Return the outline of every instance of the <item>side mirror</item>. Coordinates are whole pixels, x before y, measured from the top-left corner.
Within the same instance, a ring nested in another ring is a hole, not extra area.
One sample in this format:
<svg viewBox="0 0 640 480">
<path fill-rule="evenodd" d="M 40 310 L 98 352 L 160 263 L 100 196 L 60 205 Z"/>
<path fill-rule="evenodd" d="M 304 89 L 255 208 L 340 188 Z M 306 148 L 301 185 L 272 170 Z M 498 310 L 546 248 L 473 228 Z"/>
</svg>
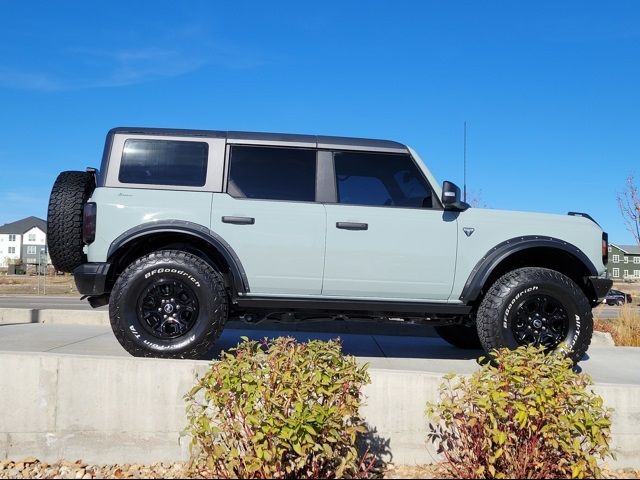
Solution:
<svg viewBox="0 0 640 480">
<path fill-rule="evenodd" d="M 453 183 L 448 181 L 444 181 L 442 191 L 442 202 L 445 210 L 450 211 L 464 211 L 471 207 L 465 202 L 461 200 L 461 192 L 459 187 Z"/>
</svg>

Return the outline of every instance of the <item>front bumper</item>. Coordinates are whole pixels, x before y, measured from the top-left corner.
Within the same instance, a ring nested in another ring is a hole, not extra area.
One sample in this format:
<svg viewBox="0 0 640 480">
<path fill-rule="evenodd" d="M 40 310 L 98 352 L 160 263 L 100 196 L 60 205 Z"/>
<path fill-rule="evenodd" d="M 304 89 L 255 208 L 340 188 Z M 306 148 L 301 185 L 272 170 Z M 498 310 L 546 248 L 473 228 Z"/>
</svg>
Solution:
<svg viewBox="0 0 640 480">
<path fill-rule="evenodd" d="M 601 302 L 606 296 L 610 290 L 613 284 L 613 280 L 612 279 L 594 276 L 589 276 L 591 277 L 587 277 L 587 282 L 591 287 L 593 291 L 594 298 L 592 300 L 597 304 Z"/>
<path fill-rule="evenodd" d="M 108 263 L 85 263 L 76 268 L 73 273 L 76 286 L 80 294 L 84 295 L 95 296 L 106 294 L 106 282 L 110 266 L 112 266 Z"/>
</svg>

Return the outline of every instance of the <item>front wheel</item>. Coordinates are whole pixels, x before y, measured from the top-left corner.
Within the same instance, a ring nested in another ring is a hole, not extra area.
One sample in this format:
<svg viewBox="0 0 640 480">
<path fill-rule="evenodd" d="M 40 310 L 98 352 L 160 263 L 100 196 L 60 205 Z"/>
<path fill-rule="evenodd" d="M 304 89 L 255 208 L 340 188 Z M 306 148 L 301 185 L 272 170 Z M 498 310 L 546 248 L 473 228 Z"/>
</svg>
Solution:
<svg viewBox="0 0 640 480">
<path fill-rule="evenodd" d="M 593 330 L 593 318 L 590 304 L 583 291 L 568 277 L 556 271 L 542 268 L 521 268 L 508 273 L 497 280 L 490 288 L 481 303 L 477 315 L 478 334 L 483 347 L 488 351 L 498 348 L 515 348 L 525 345 L 543 346 L 546 351 L 553 351 L 561 347 L 574 362 L 578 362 L 586 352 L 590 344 Z"/>
<path fill-rule="evenodd" d="M 201 258 L 185 252 L 173 250 L 163 250 L 146 255 L 128 266 L 115 283 L 111 296 L 109 310 L 112 330 L 123 347 L 133 356 L 201 359 L 211 348 L 221 333 L 228 317 L 228 297 L 222 275 Z"/>
</svg>

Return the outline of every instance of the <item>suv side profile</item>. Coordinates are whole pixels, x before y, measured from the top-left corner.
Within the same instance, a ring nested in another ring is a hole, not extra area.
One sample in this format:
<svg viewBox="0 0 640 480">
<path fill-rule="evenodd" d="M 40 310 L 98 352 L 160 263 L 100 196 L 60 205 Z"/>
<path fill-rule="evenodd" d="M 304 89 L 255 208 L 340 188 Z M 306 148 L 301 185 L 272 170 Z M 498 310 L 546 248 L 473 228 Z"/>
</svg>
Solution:
<svg viewBox="0 0 640 480">
<path fill-rule="evenodd" d="M 446 341 L 459 347 L 492 349 L 530 344 L 542 345 L 549 351 L 562 348 L 577 362 L 589 347 L 593 326 L 592 308 L 600 303 L 613 284 L 606 276 L 608 244 L 606 233 L 586 214 L 553 215 L 469 208 L 460 198 L 459 188 L 446 180 L 441 187 L 413 148 L 393 141 L 307 135 L 135 128 L 115 128 L 108 133 L 100 170 L 61 172 L 53 186 L 48 210 L 49 252 L 56 269 L 73 273 L 78 289 L 94 307 L 108 304 L 112 329 L 122 345 L 131 355 L 176 358 L 202 358 L 211 348 L 231 315 L 251 322 L 268 318 L 303 321 L 321 317 L 395 319 L 432 324 Z"/>
</svg>

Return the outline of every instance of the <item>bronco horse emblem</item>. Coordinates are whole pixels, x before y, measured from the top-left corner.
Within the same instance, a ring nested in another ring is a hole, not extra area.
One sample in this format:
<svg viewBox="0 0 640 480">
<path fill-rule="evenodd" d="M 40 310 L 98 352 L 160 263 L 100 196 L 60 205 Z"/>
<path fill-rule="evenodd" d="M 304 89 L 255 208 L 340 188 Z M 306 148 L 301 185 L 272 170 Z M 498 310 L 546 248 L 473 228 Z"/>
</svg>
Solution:
<svg viewBox="0 0 640 480">
<path fill-rule="evenodd" d="M 475 229 L 470 227 L 464 227 L 463 230 L 467 237 L 469 237 L 474 233 Z"/>
</svg>

